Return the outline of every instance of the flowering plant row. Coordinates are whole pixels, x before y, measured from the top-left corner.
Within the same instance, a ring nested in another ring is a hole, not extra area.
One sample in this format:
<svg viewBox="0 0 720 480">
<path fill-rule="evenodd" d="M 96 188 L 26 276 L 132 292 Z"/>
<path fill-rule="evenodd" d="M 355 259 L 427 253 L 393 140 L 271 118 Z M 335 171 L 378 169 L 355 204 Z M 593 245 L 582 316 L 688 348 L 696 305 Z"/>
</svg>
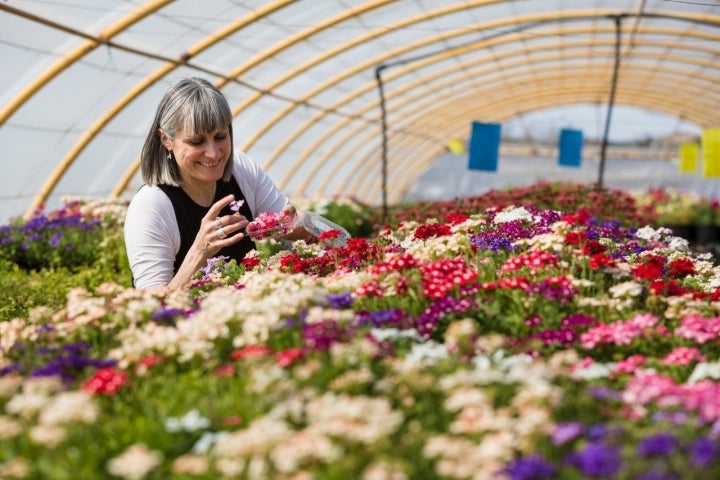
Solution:
<svg viewBox="0 0 720 480">
<path fill-rule="evenodd" d="M 720 269 L 711 256 L 691 252 L 686 241 L 664 228 L 622 226 L 621 222 L 601 221 L 586 211 L 560 211 L 513 205 L 468 214 L 451 212 L 435 220 L 385 226 L 373 238 L 351 238 L 341 246 L 295 242 L 293 250 L 265 255 L 254 253 L 240 263 L 213 258 L 187 291 L 161 295 L 108 282 L 96 289 L 74 288 L 62 309 L 36 308 L 26 317 L 0 323 L 0 476 L 36 478 L 269 478 L 456 479 L 717 478 L 720 474 L 720 342 Z"/>
</svg>

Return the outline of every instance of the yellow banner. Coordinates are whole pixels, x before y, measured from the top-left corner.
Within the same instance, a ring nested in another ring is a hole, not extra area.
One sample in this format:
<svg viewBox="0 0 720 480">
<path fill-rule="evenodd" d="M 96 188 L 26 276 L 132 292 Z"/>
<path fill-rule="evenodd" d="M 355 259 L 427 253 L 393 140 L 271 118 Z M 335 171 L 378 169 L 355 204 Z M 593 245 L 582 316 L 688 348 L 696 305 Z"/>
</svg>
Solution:
<svg viewBox="0 0 720 480">
<path fill-rule="evenodd" d="M 447 144 L 447 147 L 450 152 L 454 154 L 461 154 L 465 152 L 465 145 L 461 140 L 457 138 L 450 139 Z"/>
<path fill-rule="evenodd" d="M 720 128 L 708 128 L 703 131 L 702 138 L 703 164 L 703 177 L 720 177 Z"/>
<path fill-rule="evenodd" d="M 680 163 L 679 167 L 680 173 L 696 173 L 698 168 L 698 158 L 699 148 L 697 143 L 680 143 Z"/>
</svg>

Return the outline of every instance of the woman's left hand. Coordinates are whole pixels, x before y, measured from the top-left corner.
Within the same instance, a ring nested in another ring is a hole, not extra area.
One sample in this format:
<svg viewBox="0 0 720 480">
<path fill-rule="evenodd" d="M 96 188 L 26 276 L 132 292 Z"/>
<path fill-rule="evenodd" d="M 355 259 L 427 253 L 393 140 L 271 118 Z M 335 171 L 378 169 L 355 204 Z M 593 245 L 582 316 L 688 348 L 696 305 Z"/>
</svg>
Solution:
<svg viewBox="0 0 720 480">
<path fill-rule="evenodd" d="M 283 213 L 288 217 L 292 219 L 292 224 L 294 227 L 284 235 L 282 237 L 283 239 L 292 241 L 301 240 L 305 241 L 307 243 L 313 243 L 318 240 L 309 232 L 301 226 L 296 226 L 296 220 L 298 213 L 295 207 L 288 203 L 283 209 Z"/>
</svg>

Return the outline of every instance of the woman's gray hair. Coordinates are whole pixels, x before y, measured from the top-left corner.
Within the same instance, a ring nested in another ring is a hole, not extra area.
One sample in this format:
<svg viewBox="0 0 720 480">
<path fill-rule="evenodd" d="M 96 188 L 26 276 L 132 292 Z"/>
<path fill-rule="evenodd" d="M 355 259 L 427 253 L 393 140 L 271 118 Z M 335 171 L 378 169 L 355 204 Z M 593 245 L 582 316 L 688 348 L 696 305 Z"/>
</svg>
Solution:
<svg viewBox="0 0 720 480">
<path fill-rule="evenodd" d="M 160 130 L 173 139 L 179 130 L 191 135 L 206 135 L 229 127 L 230 145 L 230 158 L 225 167 L 223 180 L 229 180 L 232 172 L 233 135 L 232 128 L 232 113 L 226 98 L 213 84 L 202 78 L 193 77 L 178 80 L 168 89 L 158 106 L 155 117 L 147 136 L 141 152 L 141 172 L 144 183 L 151 186 L 162 184 L 179 186 L 181 182 L 180 170 L 174 157 L 168 158 L 168 151 L 162 143 L 160 135 Z"/>
</svg>

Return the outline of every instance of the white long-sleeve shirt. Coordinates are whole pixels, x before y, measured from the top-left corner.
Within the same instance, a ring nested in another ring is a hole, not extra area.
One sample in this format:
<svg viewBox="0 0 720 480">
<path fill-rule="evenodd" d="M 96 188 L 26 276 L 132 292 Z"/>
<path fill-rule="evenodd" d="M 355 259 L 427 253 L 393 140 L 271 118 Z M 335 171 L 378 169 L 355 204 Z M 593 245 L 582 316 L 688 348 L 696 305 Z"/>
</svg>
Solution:
<svg viewBox="0 0 720 480">
<path fill-rule="evenodd" d="M 166 285 L 173 279 L 175 258 L 180 247 L 181 239 L 172 202 L 159 187 L 143 185 L 130 202 L 125 220 L 124 233 L 127 255 L 136 288 L 148 288 L 159 285 Z M 280 212 L 288 202 L 287 197 L 279 191 L 268 175 L 246 154 L 235 150 L 233 157 L 233 175 L 237 182 L 254 217 L 263 212 Z"/>
</svg>

